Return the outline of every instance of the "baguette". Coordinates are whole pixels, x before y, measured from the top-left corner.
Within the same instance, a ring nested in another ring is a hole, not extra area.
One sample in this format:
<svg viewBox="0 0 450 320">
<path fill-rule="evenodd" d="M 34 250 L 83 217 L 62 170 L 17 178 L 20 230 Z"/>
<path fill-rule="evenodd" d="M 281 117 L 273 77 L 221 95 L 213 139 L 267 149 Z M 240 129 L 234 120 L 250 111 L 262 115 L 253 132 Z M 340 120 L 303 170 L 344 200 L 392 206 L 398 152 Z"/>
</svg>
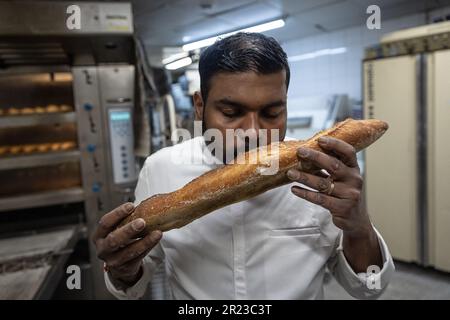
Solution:
<svg viewBox="0 0 450 320">
<path fill-rule="evenodd" d="M 257 162 L 249 162 L 255 164 L 229 164 L 205 173 L 174 192 L 155 195 L 141 202 L 127 218 L 119 226 L 123 226 L 135 219 L 142 218 L 146 221 L 146 228 L 143 233 L 148 233 L 154 230 L 167 231 L 176 228 L 180 228 L 201 217 L 215 210 L 256 196 L 274 188 L 287 184 L 291 182 L 286 176 L 286 172 L 291 168 L 298 166 L 297 149 L 301 147 L 306 147 L 321 151 L 317 139 L 323 135 L 340 139 L 350 144 L 358 151 L 362 150 L 370 145 L 383 135 L 389 126 L 384 122 L 379 120 L 358 120 L 348 119 L 337 124 L 330 129 L 318 133 L 306 141 L 291 141 L 279 142 L 278 154 L 271 145 L 263 151 L 255 149 L 240 156 L 248 158 L 260 151 Z M 279 168 L 276 174 L 268 175 L 262 174 L 261 170 L 268 166 L 273 157 L 278 155 Z M 314 172 L 317 168 L 301 169 L 308 172 Z"/>
</svg>

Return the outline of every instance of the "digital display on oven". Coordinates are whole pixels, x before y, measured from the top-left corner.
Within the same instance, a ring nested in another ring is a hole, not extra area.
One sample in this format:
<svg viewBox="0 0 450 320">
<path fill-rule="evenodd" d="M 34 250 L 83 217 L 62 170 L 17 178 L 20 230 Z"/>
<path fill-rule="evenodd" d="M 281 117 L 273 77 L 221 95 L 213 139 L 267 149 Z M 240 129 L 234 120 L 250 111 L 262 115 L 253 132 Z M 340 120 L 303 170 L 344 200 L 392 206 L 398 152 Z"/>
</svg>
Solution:
<svg viewBox="0 0 450 320">
<path fill-rule="evenodd" d="M 111 121 L 123 121 L 130 120 L 131 116 L 130 112 L 124 111 L 113 111 L 109 113 L 111 114 L 110 115 Z"/>
</svg>

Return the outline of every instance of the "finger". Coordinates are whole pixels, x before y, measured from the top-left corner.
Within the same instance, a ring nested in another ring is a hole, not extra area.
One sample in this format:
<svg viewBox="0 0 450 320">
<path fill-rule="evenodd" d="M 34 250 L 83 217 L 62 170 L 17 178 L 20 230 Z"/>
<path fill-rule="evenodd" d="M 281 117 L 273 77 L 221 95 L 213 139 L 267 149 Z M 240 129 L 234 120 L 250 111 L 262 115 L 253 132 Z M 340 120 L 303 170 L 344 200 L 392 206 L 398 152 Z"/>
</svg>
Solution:
<svg viewBox="0 0 450 320">
<path fill-rule="evenodd" d="M 119 271 L 123 271 L 120 268 L 125 265 L 132 262 L 137 258 L 141 256 L 149 251 L 157 245 L 160 240 L 162 236 L 162 231 L 153 231 L 145 237 L 120 250 L 110 257 L 107 262 L 108 267 L 114 268 Z"/>
<path fill-rule="evenodd" d="M 321 152 L 308 148 L 300 147 L 297 153 L 300 159 L 310 161 L 314 165 L 322 169 L 325 169 L 333 178 L 338 179 L 346 176 L 348 171 L 348 167 L 343 164 L 340 160 L 336 158 Z"/>
<path fill-rule="evenodd" d="M 109 233 L 107 237 L 101 241 L 101 245 L 99 251 L 102 256 L 108 255 L 109 253 L 114 252 L 120 249 L 125 246 L 129 245 L 134 239 L 138 238 L 141 233 L 145 227 L 145 222 L 141 217 L 129 223 L 124 226 Z"/>
<path fill-rule="evenodd" d="M 331 187 L 331 180 L 327 178 L 323 177 L 316 176 L 308 173 L 293 169 L 289 169 L 287 173 L 288 178 L 292 181 L 301 183 L 321 192 L 327 192 Z"/>
<path fill-rule="evenodd" d="M 324 194 L 319 192 L 314 192 L 298 186 L 294 186 L 290 188 L 292 192 L 299 197 L 313 203 L 321 206 L 329 210 L 332 214 L 343 215 L 347 212 L 350 207 L 350 205 L 346 199 L 340 199 L 330 196 Z"/>
<path fill-rule="evenodd" d="M 288 178 L 293 181 L 301 183 L 318 191 L 324 193 L 328 195 L 328 192 L 331 188 L 332 181 L 324 175 L 319 176 L 299 171 L 294 169 L 290 169 L 287 173 Z M 340 198 L 347 199 L 347 187 L 342 183 L 338 182 L 334 182 L 334 187 L 331 195 L 335 197 Z"/>
<path fill-rule="evenodd" d="M 307 172 L 317 171 L 316 169 L 320 170 L 310 162 L 305 160 L 302 160 L 298 162 L 297 168 L 302 171 Z"/>
<path fill-rule="evenodd" d="M 144 238 L 137 241 L 132 245 L 128 247 L 124 248 L 117 252 L 109 258 L 107 263 L 108 267 L 113 268 L 122 273 L 126 272 L 127 268 L 143 259 L 158 243 L 161 239 L 162 235 L 161 231 L 153 231 Z"/>
<path fill-rule="evenodd" d="M 321 169 L 316 169 L 318 170 L 308 171 L 307 172 L 315 175 L 318 176 L 325 178 L 330 178 L 330 176 L 325 170 Z M 302 166 L 301 162 L 299 162 L 297 168 L 297 170 L 304 172 L 306 172 L 302 169 L 304 169 L 304 166 Z"/>
<path fill-rule="evenodd" d="M 356 151 L 354 147 L 346 142 L 335 138 L 329 137 L 320 137 L 318 140 L 319 144 L 323 149 L 328 150 L 334 152 L 343 163 L 348 166 L 353 168 L 358 166 L 358 164 L 356 155 Z"/>
<path fill-rule="evenodd" d="M 150 249 L 148 250 L 132 260 L 123 265 L 122 265 L 117 268 L 112 268 L 107 265 L 109 264 L 105 264 L 108 266 L 108 270 L 114 278 L 125 279 L 130 277 L 134 278 L 134 277 L 139 271 L 139 269 L 142 263 L 142 261 L 145 257 L 150 251 Z"/>
<path fill-rule="evenodd" d="M 299 161 L 296 167 L 298 170 L 311 173 L 324 175 L 329 176 L 328 174 L 324 173 L 324 171 L 316 166 L 311 162 L 302 160 L 303 161 Z"/>
<path fill-rule="evenodd" d="M 330 178 L 330 176 L 325 170 L 321 169 L 321 170 L 316 172 L 315 175 L 319 176 L 323 178 Z"/>
<path fill-rule="evenodd" d="M 323 175 L 325 174 L 319 176 L 307 173 L 294 169 L 290 169 L 287 173 L 288 178 L 293 181 L 301 183 L 318 191 L 327 194 L 331 187 L 331 182 L 329 176 Z M 354 186 L 344 183 L 340 182 L 334 182 L 334 187 L 332 193 L 329 195 L 342 199 L 346 199 L 355 202 L 359 203 L 362 195 L 360 190 L 362 185 L 358 185 Z"/>
<path fill-rule="evenodd" d="M 143 253 L 139 256 L 123 265 L 120 266 L 116 269 L 108 266 L 109 271 L 113 276 L 114 277 L 119 278 L 123 278 L 134 277 L 138 272 L 141 265 L 142 261 L 149 252 L 152 249 L 150 249 Z"/>
<path fill-rule="evenodd" d="M 98 226 L 94 234 L 93 239 L 94 243 L 98 239 L 106 237 L 110 232 L 114 230 L 119 223 L 126 217 L 133 212 L 134 207 L 132 203 L 126 203 L 105 214 L 100 220 Z"/>
</svg>

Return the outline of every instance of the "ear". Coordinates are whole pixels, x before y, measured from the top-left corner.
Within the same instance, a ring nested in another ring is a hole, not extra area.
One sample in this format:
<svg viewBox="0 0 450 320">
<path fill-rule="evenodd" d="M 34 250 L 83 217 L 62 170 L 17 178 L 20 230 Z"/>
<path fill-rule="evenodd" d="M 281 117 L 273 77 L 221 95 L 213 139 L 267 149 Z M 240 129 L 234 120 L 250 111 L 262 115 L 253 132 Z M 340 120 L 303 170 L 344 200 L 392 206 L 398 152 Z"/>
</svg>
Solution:
<svg viewBox="0 0 450 320">
<path fill-rule="evenodd" d="M 195 110 L 195 120 L 201 121 L 203 119 L 204 105 L 201 93 L 199 92 L 201 91 L 196 91 L 193 96 L 193 102 Z"/>
</svg>

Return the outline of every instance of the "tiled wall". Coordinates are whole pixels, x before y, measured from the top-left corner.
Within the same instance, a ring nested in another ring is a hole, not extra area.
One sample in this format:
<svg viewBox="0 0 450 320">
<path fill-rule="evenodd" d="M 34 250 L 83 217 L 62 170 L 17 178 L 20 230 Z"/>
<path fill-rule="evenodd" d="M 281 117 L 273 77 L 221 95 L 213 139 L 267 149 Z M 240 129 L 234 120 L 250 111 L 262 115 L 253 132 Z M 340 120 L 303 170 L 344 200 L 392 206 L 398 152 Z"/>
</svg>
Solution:
<svg viewBox="0 0 450 320">
<path fill-rule="evenodd" d="M 311 37 L 288 41 L 281 44 L 290 57 L 329 48 L 346 47 L 346 52 L 333 55 L 324 55 L 312 59 L 290 62 L 291 72 L 291 82 L 289 90 L 289 97 L 293 98 L 301 96 L 320 95 L 340 93 L 346 93 L 351 98 L 357 101 L 361 100 L 361 66 L 365 48 L 372 45 L 377 44 L 381 35 L 387 33 L 401 29 L 418 26 L 425 24 L 426 18 L 425 14 L 416 14 L 392 20 L 382 21 L 380 30 L 369 30 L 363 25 Z"/>
</svg>

